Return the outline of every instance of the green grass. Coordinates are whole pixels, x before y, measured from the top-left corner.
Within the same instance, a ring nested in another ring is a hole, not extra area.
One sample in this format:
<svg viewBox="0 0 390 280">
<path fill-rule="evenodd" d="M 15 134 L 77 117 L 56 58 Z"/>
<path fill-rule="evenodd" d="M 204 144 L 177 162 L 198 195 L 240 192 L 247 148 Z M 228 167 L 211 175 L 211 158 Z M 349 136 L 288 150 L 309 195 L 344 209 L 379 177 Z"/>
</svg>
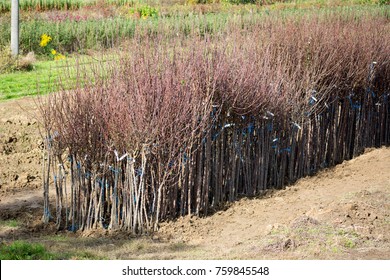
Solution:
<svg viewBox="0 0 390 280">
<path fill-rule="evenodd" d="M 60 252 L 49 251 L 43 244 L 37 243 L 33 243 L 25 241 L 15 241 L 9 244 L 0 244 L 0 260 L 50 260 L 67 259 L 90 260 L 102 259 L 102 257 L 98 256 L 93 253 L 86 251 L 68 251 L 64 250 Z"/>
<path fill-rule="evenodd" d="M 40 94 L 46 94 L 52 92 L 58 91 L 58 86 L 60 83 L 64 90 L 74 88 L 77 75 L 77 69 L 80 69 L 84 73 L 91 74 L 91 66 L 94 64 L 104 63 L 115 59 L 115 57 L 111 55 L 98 60 L 93 60 L 91 57 L 85 56 L 70 57 L 63 61 L 39 61 L 34 64 L 34 70 L 26 72 L 20 71 L 4 74 L 0 74 L 0 101 L 12 99 L 27 96 L 34 96 Z"/>
<path fill-rule="evenodd" d="M 7 227 L 16 228 L 20 226 L 21 222 L 18 221 L 14 219 L 9 219 L 11 220 L 4 220 L 6 221 L 1 220 L 0 223 L 0 227 L 3 226 Z"/>
<path fill-rule="evenodd" d="M 35 244 L 27 242 L 21 241 L 16 241 L 8 245 L 3 245 L 5 244 L 0 245 L 0 259 L 3 260 L 46 260 L 55 259 L 55 255 L 49 253 L 43 245 L 39 244 Z"/>
<path fill-rule="evenodd" d="M 356 247 L 357 246 L 356 242 L 350 239 L 345 239 L 342 244 L 345 248 L 352 249 Z"/>
<path fill-rule="evenodd" d="M 63 67 L 62 63 L 54 62 L 56 61 L 42 61 L 35 63 L 34 70 L 27 72 L 21 72 L 17 71 L 12 73 L 4 74 L 0 75 L 0 100 L 4 100 L 18 97 L 32 95 L 36 95 L 39 93 L 46 93 L 51 91 L 52 86 L 52 82 L 59 78 L 61 72 L 59 70 Z"/>
<path fill-rule="evenodd" d="M 148 237 L 128 238 L 96 237 L 82 237 L 58 233 L 57 235 L 45 235 L 33 240 L 23 240 L 10 243 L 0 243 L 0 260 L 63 260 L 103 260 L 126 259 L 202 259 L 206 257 L 203 251 L 194 246 L 180 242 L 176 243 L 152 240 Z"/>
</svg>

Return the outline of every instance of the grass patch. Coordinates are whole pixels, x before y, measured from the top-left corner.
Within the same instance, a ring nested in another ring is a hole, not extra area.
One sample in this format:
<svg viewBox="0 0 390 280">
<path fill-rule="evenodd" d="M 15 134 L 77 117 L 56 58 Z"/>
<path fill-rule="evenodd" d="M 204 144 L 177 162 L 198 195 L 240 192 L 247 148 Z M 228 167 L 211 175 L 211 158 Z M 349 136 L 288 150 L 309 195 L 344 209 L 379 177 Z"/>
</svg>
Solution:
<svg viewBox="0 0 390 280">
<path fill-rule="evenodd" d="M 47 237 L 47 240 L 51 241 L 60 242 L 69 242 L 70 240 L 71 239 L 67 236 L 63 235 L 52 235 Z"/>
<path fill-rule="evenodd" d="M 0 226 L 3 227 L 8 227 L 15 228 L 19 227 L 21 223 L 18 221 L 14 219 L 10 219 L 12 220 L 5 220 L 0 221 Z"/>
<path fill-rule="evenodd" d="M 41 244 L 33 244 L 28 242 L 22 241 L 16 241 L 8 245 L 0 245 L 0 259 L 3 260 L 48 260 L 55 259 L 55 255 L 48 252 L 45 247 Z"/>
<path fill-rule="evenodd" d="M 10 73 L 0 75 L 0 101 L 12 99 L 27 96 L 33 96 L 41 94 L 45 94 L 58 91 L 58 82 L 61 81 L 61 89 L 72 89 L 75 85 L 76 78 L 79 70 L 83 71 L 83 75 L 91 73 L 92 69 L 91 66 L 95 64 L 104 63 L 114 58 L 110 56 L 100 59 L 93 60 L 90 56 L 76 56 L 67 58 L 65 61 L 39 61 L 35 63 L 33 71 L 26 72 L 22 71 L 17 71 Z"/>
<path fill-rule="evenodd" d="M 16 241 L 10 244 L 0 244 L 0 259 L 3 260 L 62 260 L 66 259 L 81 260 L 94 260 L 105 259 L 104 257 L 98 256 L 88 251 L 73 251 L 61 250 L 61 252 L 49 251 L 43 244 L 37 243 L 33 243 L 25 241 Z"/>
<path fill-rule="evenodd" d="M 61 69 L 63 68 L 64 64 L 60 62 L 50 61 L 40 61 L 35 64 L 34 71 L 26 72 L 20 72 L 18 71 L 10 73 L 0 75 L 1 82 L 0 85 L 0 100 L 5 100 L 25 96 L 32 95 L 36 95 L 39 93 L 46 93 L 50 92 L 53 85 L 53 81 L 58 80 L 61 74 Z"/>
<path fill-rule="evenodd" d="M 342 245 L 346 248 L 347 248 L 351 249 L 356 247 L 356 243 L 353 240 L 349 239 L 345 239 Z"/>
<path fill-rule="evenodd" d="M 338 254 L 358 247 L 360 243 L 359 235 L 356 231 L 335 227 L 328 224 L 303 224 L 297 227 L 280 227 L 269 232 L 264 249 L 267 251 L 303 251 L 311 253 L 315 256 L 317 252 L 327 252 L 335 254 Z M 291 242 L 292 246 L 288 246 Z"/>
</svg>

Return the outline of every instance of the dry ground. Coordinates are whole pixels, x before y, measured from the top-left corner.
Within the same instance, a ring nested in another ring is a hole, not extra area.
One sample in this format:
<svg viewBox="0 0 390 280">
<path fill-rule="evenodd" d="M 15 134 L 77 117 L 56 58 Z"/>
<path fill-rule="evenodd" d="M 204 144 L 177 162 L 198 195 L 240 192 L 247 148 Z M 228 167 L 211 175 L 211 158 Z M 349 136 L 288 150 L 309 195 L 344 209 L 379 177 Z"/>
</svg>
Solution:
<svg viewBox="0 0 390 280">
<path fill-rule="evenodd" d="M 299 180 L 296 184 L 280 191 L 269 192 L 265 196 L 253 199 L 243 199 L 231 205 L 225 210 L 205 218 L 187 217 L 162 224 L 159 232 L 152 236 L 134 237 L 122 232 L 108 232 L 102 230 L 82 233 L 56 232 L 53 225 L 45 226 L 39 221 L 42 214 L 42 195 L 40 174 L 41 142 L 38 129 L 39 123 L 34 119 L 38 108 L 31 97 L 14 101 L 0 102 L 0 242 L 10 242 L 14 240 L 23 240 L 42 243 L 52 252 L 62 252 L 77 253 L 90 258 L 125 259 L 385 259 L 390 260 L 390 147 L 367 151 L 364 155 L 333 168 L 321 172 L 316 176 Z"/>
</svg>

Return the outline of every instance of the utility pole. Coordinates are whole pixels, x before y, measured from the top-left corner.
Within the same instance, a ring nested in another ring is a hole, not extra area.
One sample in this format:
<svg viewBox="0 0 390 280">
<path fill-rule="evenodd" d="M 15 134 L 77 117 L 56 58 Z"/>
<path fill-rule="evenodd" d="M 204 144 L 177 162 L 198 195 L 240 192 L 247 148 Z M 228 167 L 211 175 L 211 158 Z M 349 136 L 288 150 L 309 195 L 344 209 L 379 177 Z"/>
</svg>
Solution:
<svg viewBox="0 0 390 280">
<path fill-rule="evenodd" d="M 17 56 L 19 53 L 19 0 L 12 0 L 11 5 L 11 52 L 13 56 Z"/>
</svg>

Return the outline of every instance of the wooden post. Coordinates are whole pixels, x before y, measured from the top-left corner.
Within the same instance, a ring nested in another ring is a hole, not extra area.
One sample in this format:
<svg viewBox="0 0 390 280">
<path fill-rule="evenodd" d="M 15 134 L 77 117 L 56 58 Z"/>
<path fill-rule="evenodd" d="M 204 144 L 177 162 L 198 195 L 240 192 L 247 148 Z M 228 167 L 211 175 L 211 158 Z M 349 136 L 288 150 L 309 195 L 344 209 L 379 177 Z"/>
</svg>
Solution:
<svg viewBox="0 0 390 280">
<path fill-rule="evenodd" d="M 19 0 L 12 0 L 11 7 L 11 52 L 13 56 L 17 56 L 19 53 Z"/>
</svg>

